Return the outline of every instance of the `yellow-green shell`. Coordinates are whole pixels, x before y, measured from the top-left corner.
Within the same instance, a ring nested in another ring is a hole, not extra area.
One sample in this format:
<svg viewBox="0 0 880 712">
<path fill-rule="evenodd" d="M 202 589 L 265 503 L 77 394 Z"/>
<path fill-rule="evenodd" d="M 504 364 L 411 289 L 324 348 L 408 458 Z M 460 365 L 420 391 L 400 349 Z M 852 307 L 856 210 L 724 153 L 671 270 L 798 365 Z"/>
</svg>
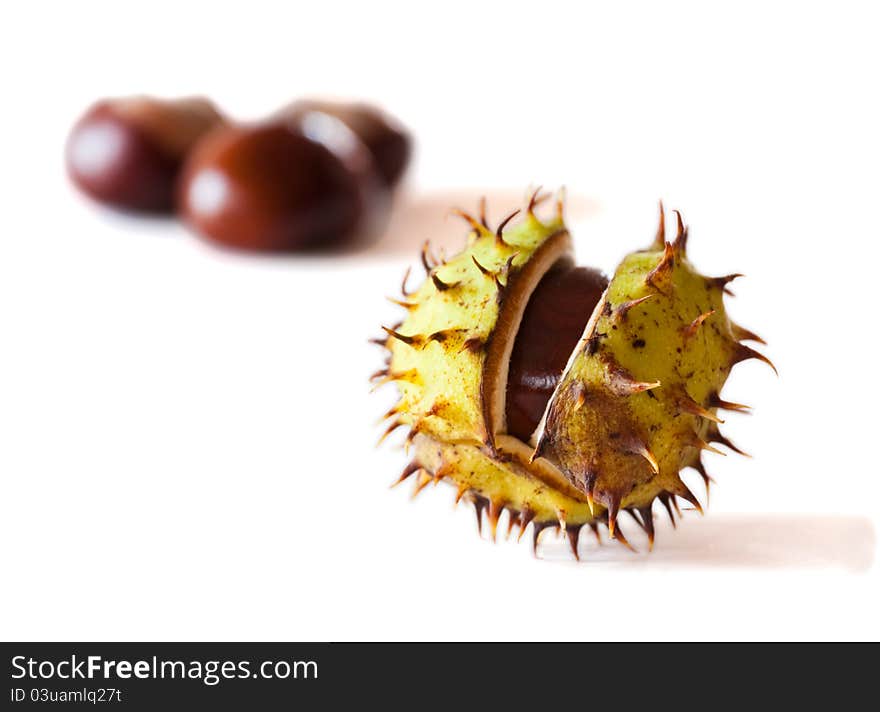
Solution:
<svg viewBox="0 0 880 712">
<path fill-rule="evenodd" d="M 567 238 L 563 223 L 557 219 L 545 224 L 530 214 L 522 223 L 504 233 L 503 240 L 488 230 L 475 231 L 467 249 L 440 265 L 431 267 L 428 276 L 418 290 L 405 298 L 406 317 L 386 343 L 391 355 L 390 378 L 396 380 L 401 396 L 397 409 L 399 422 L 444 442 L 458 442 L 482 445 L 489 439 L 490 433 L 485 418 L 482 394 L 483 368 L 509 284 L 535 254 L 537 249 L 553 236 Z"/>
<path fill-rule="evenodd" d="M 614 512 L 621 508 L 644 508 L 664 492 L 696 502 L 678 475 L 683 467 L 698 466 L 701 450 L 707 447 L 712 424 L 718 421 L 716 402 L 740 348 L 722 302 L 724 283 L 704 277 L 695 271 L 681 249 L 667 243 L 662 249 L 632 253 L 619 266 L 588 330 L 567 368 L 549 404 L 539 438 L 538 452 L 558 466 L 577 487 Z"/>
<path fill-rule="evenodd" d="M 419 288 L 399 301 L 407 315 L 396 329 L 386 329 L 389 365 L 380 378 L 397 383 L 401 400 L 385 415 L 393 419 L 388 431 L 407 425 L 414 456 L 401 479 L 418 472 L 418 488 L 438 479 L 450 482 L 488 516 L 493 529 L 505 508 L 521 530 L 533 522 L 535 534 L 551 523 L 567 530 L 576 553 L 578 528 L 606 523 L 615 537 L 625 541 L 614 523 L 620 508 L 640 513 L 636 520 L 653 536 L 652 502 L 657 498 L 667 505 L 678 495 L 700 506 L 678 476 L 681 468 L 693 466 L 705 476 L 699 454 L 713 441 L 730 445 L 717 430 L 718 407 L 742 408 L 721 400 L 719 393 L 734 363 L 758 355 L 739 341 L 757 337 L 728 321 L 722 298 L 729 278 L 710 279 L 699 274 L 688 262 L 685 250 L 687 234 L 680 223 L 675 243 L 664 242 L 663 225 L 651 249 L 632 253 L 620 264 L 568 363 L 537 432 L 535 447 L 506 433 L 504 415 L 507 363 L 522 313 L 533 288 L 554 264 L 571 261 L 571 243 L 559 210 L 555 218 L 544 223 L 533 213 L 534 200 L 519 225 L 494 232 L 468 215 L 472 229 L 466 249 L 441 264 L 431 264 L 422 252 L 428 275 Z"/>
</svg>

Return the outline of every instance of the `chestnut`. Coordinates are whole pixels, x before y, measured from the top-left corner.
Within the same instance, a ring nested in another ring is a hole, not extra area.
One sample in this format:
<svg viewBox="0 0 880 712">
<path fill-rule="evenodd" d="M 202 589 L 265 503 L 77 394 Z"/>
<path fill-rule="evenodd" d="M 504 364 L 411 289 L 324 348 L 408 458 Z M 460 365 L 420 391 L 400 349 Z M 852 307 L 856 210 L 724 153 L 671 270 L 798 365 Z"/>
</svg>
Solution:
<svg viewBox="0 0 880 712">
<path fill-rule="evenodd" d="M 191 153 L 181 175 L 178 198 L 180 215 L 197 233 L 228 247 L 258 251 L 324 251 L 353 246 L 367 237 L 376 235 L 387 213 L 387 191 L 376 176 L 369 153 L 352 132 L 335 119 L 324 117 L 334 126 L 324 127 L 330 136 L 324 143 L 314 140 L 285 121 L 273 120 L 257 124 L 224 127 L 208 135 Z"/>
<path fill-rule="evenodd" d="M 508 431 L 524 442 L 528 442 L 538 425 L 545 409 L 566 365 L 568 359 L 582 335 L 588 320 L 608 284 L 608 279 L 597 269 L 562 264 L 555 267 L 542 278 L 529 301 L 515 340 L 508 371 L 506 413 Z"/>
<path fill-rule="evenodd" d="M 201 98 L 166 100 L 144 96 L 101 100 L 96 103 L 77 121 L 69 136 L 66 147 L 66 164 L 70 178 L 85 193 L 97 201 L 117 208 L 146 212 L 169 213 L 174 210 L 175 184 L 182 164 L 191 147 L 207 132 L 223 122 L 223 117 L 208 100 Z"/>
<path fill-rule="evenodd" d="M 311 115 L 322 114 L 336 118 L 346 125 L 363 143 L 370 151 L 377 170 L 387 186 L 392 187 L 400 180 L 408 163 L 411 152 L 411 139 L 405 129 L 394 119 L 376 107 L 362 103 L 343 103 L 313 100 L 299 100 L 281 110 L 277 115 L 295 122 L 309 135 L 320 140 L 320 124 L 310 127 L 302 123 Z"/>
</svg>

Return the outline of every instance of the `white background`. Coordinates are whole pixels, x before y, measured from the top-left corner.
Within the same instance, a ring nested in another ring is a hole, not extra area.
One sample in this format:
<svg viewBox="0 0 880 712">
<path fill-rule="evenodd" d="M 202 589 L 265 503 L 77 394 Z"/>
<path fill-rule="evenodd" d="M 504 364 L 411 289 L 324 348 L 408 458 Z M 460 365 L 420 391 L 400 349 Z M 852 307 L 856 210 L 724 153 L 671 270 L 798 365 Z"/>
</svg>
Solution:
<svg viewBox="0 0 880 712">
<path fill-rule="evenodd" d="M 0 630 L 4 639 L 445 639 L 878 638 L 876 539 L 878 521 L 877 386 L 880 163 L 877 18 L 869 3 L 734 3 L 725 11 L 710 3 L 296 3 L 250 2 L 236 3 L 26 3 L 2 10 L 0 51 L 4 96 L 0 142 L 0 340 Z M 717 481 L 706 517 L 689 512 L 677 532 L 662 524 L 653 555 L 585 542 L 581 565 L 569 561 L 563 544 L 547 540 L 536 560 L 525 543 L 479 541 L 470 511 L 452 509 L 452 489 L 438 486 L 410 502 L 408 488 L 387 489 L 406 461 L 393 446 L 375 450 L 376 420 L 393 394 L 369 395 L 365 378 L 380 365 L 380 352 L 365 341 L 397 316 L 386 300 L 427 235 L 456 244 L 465 231 L 445 211 L 489 192 L 494 217 L 537 183 L 569 187 L 571 224 L 581 259 L 610 271 L 627 251 L 646 245 L 653 233 L 657 198 L 683 211 L 691 227 L 692 261 L 707 274 L 745 272 L 729 308 L 735 319 L 765 336 L 781 377 L 756 362 L 738 366 L 724 395 L 756 406 L 752 417 L 730 416 L 727 432 L 755 458 L 707 456 Z M 247 258 L 216 251 L 175 224 L 109 215 L 75 195 L 62 174 L 62 147 L 69 124 L 96 97 L 135 93 L 210 95 L 235 117 L 256 118 L 303 94 L 355 96 L 383 102 L 413 128 L 420 149 L 388 239 L 369 253 L 335 260 Z"/>
</svg>

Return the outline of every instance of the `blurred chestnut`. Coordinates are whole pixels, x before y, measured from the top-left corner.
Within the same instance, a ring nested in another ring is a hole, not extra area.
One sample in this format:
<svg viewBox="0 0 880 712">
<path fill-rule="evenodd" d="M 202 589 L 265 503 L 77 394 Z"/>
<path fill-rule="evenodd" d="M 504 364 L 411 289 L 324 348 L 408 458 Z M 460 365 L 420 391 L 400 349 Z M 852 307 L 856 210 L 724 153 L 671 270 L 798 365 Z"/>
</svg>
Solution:
<svg viewBox="0 0 880 712">
<path fill-rule="evenodd" d="M 174 207 L 175 183 L 184 158 L 195 142 L 223 120 L 216 108 L 207 100 L 200 98 L 165 100 L 149 97 L 132 97 L 102 100 L 92 106 L 76 123 L 67 141 L 66 152 L 67 170 L 74 183 L 84 192 L 98 201 L 119 208 L 148 212 L 171 212 Z"/>
<path fill-rule="evenodd" d="M 305 133 L 313 138 L 322 139 L 303 120 L 313 114 L 325 114 L 341 121 L 358 136 L 371 153 L 377 170 L 384 180 L 387 186 L 392 187 L 399 181 L 407 165 L 411 151 L 411 141 L 408 133 L 397 121 L 376 107 L 361 103 L 342 103 L 312 100 L 299 100 L 281 110 L 277 116 L 288 118 L 301 126 Z M 320 123 L 315 128 L 320 129 Z"/>
<path fill-rule="evenodd" d="M 387 191 L 375 174 L 370 154 L 354 134 L 337 120 L 325 116 L 324 142 L 315 141 L 285 121 L 276 120 L 254 125 L 224 127 L 213 132 L 197 145 L 187 160 L 181 176 L 178 199 L 180 215 L 195 231 L 225 246 L 258 251 L 332 250 L 349 246 L 378 233 L 387 213 Z"/>
</svg>

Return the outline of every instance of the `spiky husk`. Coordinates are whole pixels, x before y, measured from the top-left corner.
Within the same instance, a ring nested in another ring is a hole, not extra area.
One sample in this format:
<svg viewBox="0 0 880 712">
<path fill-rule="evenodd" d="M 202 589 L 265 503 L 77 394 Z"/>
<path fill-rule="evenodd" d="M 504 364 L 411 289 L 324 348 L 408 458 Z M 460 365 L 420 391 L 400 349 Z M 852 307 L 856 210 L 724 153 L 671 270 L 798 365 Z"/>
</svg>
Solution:
<svg viewBox="0 0 880 712">
<path fill-rule="evenodd" d="M 717 438 L 719 394 L 733 364 L 755 353 L 735 340 L 735 329 L 725 314 L 723 294 L 727 280 L 702 277 L 688 262 L 685 251 L 687 234 L 681 225 L 675 243 L 659 241 L 648 250 L 630 254 L 620 265 L 593 316 L 552 397 L 538 435 L 536 454 L 551 460 L 577 488 L 609 510 L 612 527 L 619 508 L 645 508 L 661 494 L 683 497 L 699 509 L 699 502 L 678 475 L 683 467 L 702 469 L 700 454 Z"/>
<path fill-rule="evenodd" d="M 419 289 L 399 302 L 407 311 L 406 318 L 398 329 L 385 329 L 392 362 L 386 378 L 397 382 L 401 396 L 391 426 L 408 425 L 412 436 L 421 432 L 444 442 L 492 446 L 492 389 L 496 384 L 503 390 L 512 339 L 530 290 L 554 263 L 571 255 L 571 240 L 560 218 L 543 224 L 531 211 L 519 225 L 503 233 L 503 226 L 494 232 L 475 220 L 467 249 L 447 261 L 435 263 L 424 248 L 422 255 L 427 277 Z"/>
<path fill-rule="evenodd" d="M 525 306 L 539 281 L 555 265 L 572 262 L 570 238 L 562 219 L 561 202 L 553 219 L 544 222 L 535 215 L 536 192 L 519 224 L 505 231 L 511 215 L 493 232 L 484 220 L 460 213 L 471 225 L 467 248 L 447 261 L 433 261 L 426 245 L 421 257 L 428 276 L 420 288 L 397 301 L 407 312 L 404 320 L 383 342 L 390 353 L 388 368 L 375 375 L 378 382 L 397 382 L 400 401 L 385 415 L 392 420 L 385 434 L 405 425 L 416 455 L 400 479 L 418 473 L 417 491 L 430 482 L 446 481 L 457 487 L 457 496 L 474 502 L 480 523 L 485 510 L 493 532 L 504 509 L 509 512 L 511 526 L 533 524 L 535 535 L 550 525 L 566 532 L 577 557 L 577 534 L 582 526 L 608 525 L 611 535 L 626 544 L 616 522 L 619 511 L 628 509 L 653 541 L 652 501 L 659 498 L 671 515 L 676 496 L 701 506 L 679 476 L 680 469 L 693 466 L 709 483 L 700 455 L 713 441 L 731 445 L 718 431 L 718 408 L 743 409 L 718 395 L 734 363 L 759 355 L 739 341 L 757 337 L 728 321 L 722 298 L 731 277 L 710 279 L 699 274 L 686 259 L 687 232 L 679 219 L 675 242 L 666 243 L 663 217 L 653 246 L 625 257 L 592 316 L 547 407 L 533 446 L 506 433 L 504 407 L 509 358 Z"/>
</svg>

